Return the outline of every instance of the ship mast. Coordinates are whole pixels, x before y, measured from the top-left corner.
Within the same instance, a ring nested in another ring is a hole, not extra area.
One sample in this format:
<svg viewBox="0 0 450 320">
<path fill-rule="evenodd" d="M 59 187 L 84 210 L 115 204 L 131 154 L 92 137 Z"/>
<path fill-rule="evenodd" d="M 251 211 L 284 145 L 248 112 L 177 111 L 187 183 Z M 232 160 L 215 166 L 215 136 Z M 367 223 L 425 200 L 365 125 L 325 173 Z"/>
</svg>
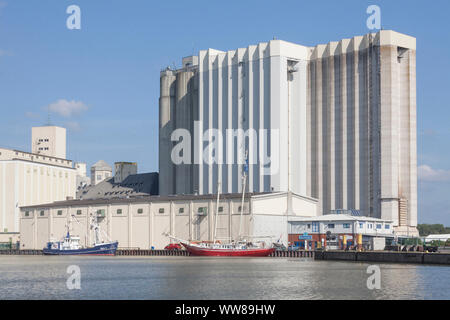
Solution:
<svg viewBox="0 0 450 320">
<path fill-rule="evenodd" d="M 243 169 L 243 173 L 242 180 L 243 180 L 241 205 L 240 216 L 239 239 L 242 240 L 242 222 L 244 207 L 244 201 L 246 185 L 246 178 L 248 170 L 248 151 L 246 151 L 245 158 L 245 163 Z"/>
<path fill-rule="evenodd" d="M 217 199 L 216 204 L 215 221 L 215 226 L 214 230 L 213 243 L 216 243 L 217 233 L 218 218 L 219 202 L 220 188 L 221 188 L 220 184 L 220 180 L 218 178 L 217 191 Z"/>
<path fill-rule="evenodd" d="M 99 227 L 97 219 L 97 215 L 95 213 L 92 218 L 91 227 L 94 231 L 94 246 L 101 243 L 100 238 L 99 231 Z"/>
</svg>

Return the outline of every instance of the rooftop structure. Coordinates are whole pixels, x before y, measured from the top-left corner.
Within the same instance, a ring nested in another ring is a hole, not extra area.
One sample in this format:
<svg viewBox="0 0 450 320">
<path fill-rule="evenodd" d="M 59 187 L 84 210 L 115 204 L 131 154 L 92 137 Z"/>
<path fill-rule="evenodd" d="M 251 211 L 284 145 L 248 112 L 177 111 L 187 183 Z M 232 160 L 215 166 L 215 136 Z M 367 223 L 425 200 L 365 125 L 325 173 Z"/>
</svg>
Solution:
<svg viewBox="0 0 450 320">
<path fill-rule="evenodd" d="M 90 185 L 91 181 L 91 180 L 87 175 L 87 167 L 86 163 L 75 163 L 75 168 L 77 172 L 76 181 L 76 185 L 77 191 Z"/>
<path fill-rule="evenodd" d="M 55 157 L 60 158 L 66 158 L 66 129 L 61 127 L 55 126 L 43 126 L 39 127 L 32 127 L 32 139 L 31 143 L 32 147 L 31 149 L 33 153 L 43 155 Z"/>
<path fill-rule="evenodd" d="M 131 162 L 116 162 L 115 165 L 114 183 L 120 183 L 126 179 L 129 175 L 136 175 L 137 173 L 137 163 Z"/>
<path fill-rule="evenodd" d="M 94 164 L 91 168 L 91 185 L 95 185 L 99 183 L 108 178 L 112 177 L 112 167 L 102 160 L 100 160 Z"/>
</svg>

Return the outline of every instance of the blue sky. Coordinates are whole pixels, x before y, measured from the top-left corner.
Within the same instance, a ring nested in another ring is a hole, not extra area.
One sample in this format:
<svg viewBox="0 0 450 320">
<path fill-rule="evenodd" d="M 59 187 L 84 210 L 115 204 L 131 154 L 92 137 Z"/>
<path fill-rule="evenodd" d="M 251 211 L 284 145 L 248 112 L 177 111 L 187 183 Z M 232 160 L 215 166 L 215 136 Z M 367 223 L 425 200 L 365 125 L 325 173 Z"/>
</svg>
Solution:
<svg viewBox="0 0 450 320">
<path fill-rule="evenodd" d="M 448 97 L 450 80 L 449 1 L 301 1 L 217 1 L 71 0 L 44 0 L 36 1 L 14 0 L 0 0 L 0 107 L 3 115 L 0 119 L 0 146 L 29 150 L 31 127 L 47 123 L 47 107 L 62 100 L 78 102 L 79 108 L 65 114 L 51 113 L 51 123 L 68 127 L 68 158 L 91 165 L 101 158 L 112 164 L 116 161 L 138 161 L 139 172 L 157 171 L 159 71 L 167 66 L 180 65 L 182 57 L 209 48 L 228 50 L 276 38 L 310 46 L 368 33 L 366 8 L 373 4 L 381 6 L 382 27 L 417 37 L 418 163 L 420 167 L 419 190 L 419 222 L 450 224 L 450 135 Z M 68 30 L 66 26 L 67 6 L 77 4 L 81 9 L 81 30 Z"/>
</svg>

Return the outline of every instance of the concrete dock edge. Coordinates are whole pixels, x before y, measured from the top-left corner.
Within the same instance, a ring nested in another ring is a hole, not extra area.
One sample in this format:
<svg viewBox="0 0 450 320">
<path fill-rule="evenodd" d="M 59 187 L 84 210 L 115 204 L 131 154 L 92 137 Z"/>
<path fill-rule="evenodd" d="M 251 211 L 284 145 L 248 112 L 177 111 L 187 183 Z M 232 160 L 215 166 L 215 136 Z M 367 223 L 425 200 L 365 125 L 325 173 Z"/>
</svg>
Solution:
<svg viewBox="0 0 450 320">
<path fill-rule="evenodd" d="M 315 260 L 349 261 L 369 262 L 390 263 L 400 263 L 423 264 L 431 264 L 450 265 L 450 254 L 446 253 L 434 253 L 412 252 L 375 251 L 358 252 L 340 251 L 316 251 L 314 255 Z"/>
</svg>

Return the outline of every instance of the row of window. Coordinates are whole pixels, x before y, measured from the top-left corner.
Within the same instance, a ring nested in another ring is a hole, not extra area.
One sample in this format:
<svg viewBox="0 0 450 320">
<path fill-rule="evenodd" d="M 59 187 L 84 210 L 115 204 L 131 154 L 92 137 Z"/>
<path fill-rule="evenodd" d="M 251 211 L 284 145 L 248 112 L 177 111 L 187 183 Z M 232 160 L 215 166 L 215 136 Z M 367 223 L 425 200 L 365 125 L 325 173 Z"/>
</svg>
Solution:
<svg viewBox="0 0 450 320">
<path fill-rule="evenodd" d="M 313 228 L 312 232 L 316 232 L 320 231 L 318 229 L 319 226 L 318 223 L 314 223 L 312 224 Z M 343 223 L 343 225 L 342 225 L 344 229 L 349 229 L 351 228 L 351 224 L 349 223 Z M 328 229 L 333 229 L 335 228 L 335 224 L 334 223 L 330 223 L 326 225 Z M 380 230 L 381 229 L 383 228 L 382 224 L 376 224 L 376 229 Z M 368 229 L 372 229 L 373 228 L 373 224 L 371 223 L 367 223 Z M 364 227 L 364 223 L 360 221 L 359 225 L 360 229 Z M 390 225 L 386 224 L 385 227 L 386 231 L 390 229 Z M 307 224 L 307 228 L 310 229 L 311 229 L 311 224 Z"/>
<path fill-rule="evenodd" d="M 60 162 L 64 164 L 65 163 L 69 165 L 70 163 L 71 165 L 71 161 L 68 160 L 58 159 L 55 158 L 55 163 L 56 162 Z M 22 154 L 20 154 L 23 158 L 26 155 L 33 160 L 35 155 L 31 154 L 20 153 Z M 54 159 L 54 158 L 50 157 L 49 156 L 48 160 L 51 161 Z M 18 156 L 19 156 L 19 152 L 15 152 L 15 155 Z M 41 157 L 43 158 L 41 159 L 46 160 L 46 157 L 44 156 Z M 40 157 L 38 156 L 36 156 L 36 159 L 40 159 Z M 39 150 L 43 150 L 43 148 L 39 148 Z M 45 148 L 45 150 L 48 150 L 48 148 Z M 1 152 L 0 154 L 1 156 Z"/>
<path fill-rule="evenodd" d="M 199 207 L 197 211 L 198 214 L 207 214 L 207 207 Z M 159 208 L 158 213 L 160 214 L 164 214 L 165 212 L 165 208 Z M 137 214 L 143 214 L 144 210 L 142 208 L 138 208 L 137 210 Z M 179 214 L 183 214 L 185 212 L 183 207 L 179 208 L 178 212 Z M 97 214 L 100 214 L 104 216 L 104 211 L 104 209 L 97 210 Z M 120 215 L 123 213 L 121 209 L 116 209 L 116 214 Z M 58 210 L 56 215 L 60 216 L 63 214 L 63 210 Z M 223 206 L 218 207 L 218 213 L 223 212 Z M 75 215 L 80 215 L 82 214 L 82 210 L 77 210 Z M 26 211 L 25 214 L 26 217 L 29 217 L 29 211 Z M 44 211 L 40 211 L 40 216 L 44 216 Z M 241 212 L 241 206 L 239 206 L 237 211 Z M 311 225 L 308 225 L 308 229 L 309 227 Z"/>
</svg>

